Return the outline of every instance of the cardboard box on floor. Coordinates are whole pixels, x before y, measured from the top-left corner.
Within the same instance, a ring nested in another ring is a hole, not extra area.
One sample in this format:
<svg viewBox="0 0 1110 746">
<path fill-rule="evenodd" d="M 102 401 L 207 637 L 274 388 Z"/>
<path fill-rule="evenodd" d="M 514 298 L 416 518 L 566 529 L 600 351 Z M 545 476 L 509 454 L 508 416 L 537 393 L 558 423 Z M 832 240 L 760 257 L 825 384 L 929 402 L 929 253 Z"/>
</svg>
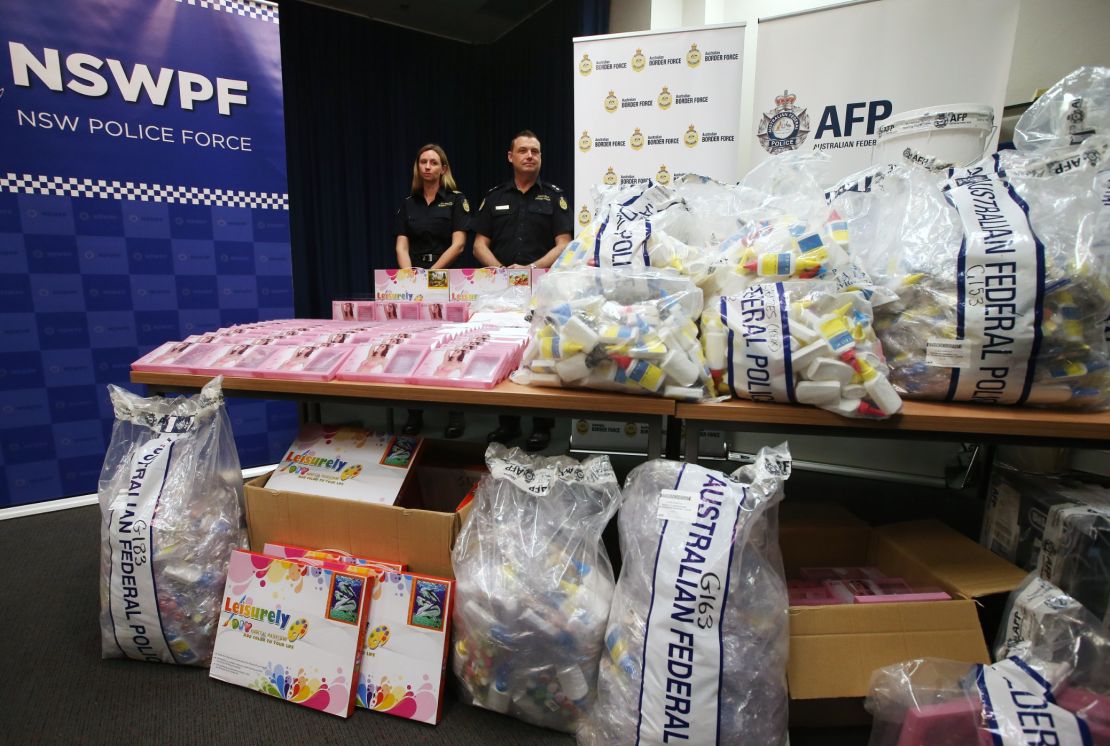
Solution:
<svg viewBox="0 0 1110 746">
<path fill-rule="evenodd" d="M 260 553 L 267 542 L 314 548 L 338 549 L 352 554 L 405 563 L 412 572 L 453 578 L 450 551 L 469 510 L 469 504 L 458 507 L 484 471 L 484 446 L 426 441 L 419 451 L 395 505 L 372 504 L 337 498 L 273 490 L 266 486 L 269 474 L 247 481 L 245 489 L 248 530 L 252 550 Z"/>
<path fill-rule="evenodd" d="M 873 528 L 836 505 L 785 503 L 780 514 L 780 543 L 788 578 L 798 578 L 800 567 L 875 566 L 891 577 L 901 577 L 912 586 L 938 586 L 954 597 L 951 601 L 798 607 L 790 608 L 790 655 L 788 665 L 792 725 L 844 725 L 866 718 L 861 705 L 874 669 L 911 659 L 929 657 L 987 663 L 991 661 L 978 616 L 976 599 L 1009 592 L 1023 580 L 1026 573 L 936 520 L 914 521 Z M 834 708 L 828 700 L 841 700 Z"/>
</svg>

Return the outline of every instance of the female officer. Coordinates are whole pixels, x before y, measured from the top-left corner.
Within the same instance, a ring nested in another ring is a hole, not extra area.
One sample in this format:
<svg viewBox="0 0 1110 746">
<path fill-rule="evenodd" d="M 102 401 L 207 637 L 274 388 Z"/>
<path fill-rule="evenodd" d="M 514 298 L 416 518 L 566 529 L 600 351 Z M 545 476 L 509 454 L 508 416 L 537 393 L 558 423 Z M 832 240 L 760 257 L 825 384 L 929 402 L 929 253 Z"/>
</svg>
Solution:
<svg viewBox="0 0 1110 746">
<path fill-rule="evenodd" d="M 449 268 L 463 252 L 469 219 L 469 205 L 465 196 L 457 190 L 446 153 L 438 144 L 427 144 L 419 149 L 414 163 L 411 191 L 397 211 L 395 226 L 397 263 L 400 268 L 416 267 L 437 270 Z M 444 433 L 445 438 L 457 438 L 463 434 L 465 426 L 462 412 L 449 412 L 449 422 Z M 422 411 L 410 409 L 408 420 L 401 431 L 407 435 L 417 435 L 422 427 Z"/>
</svg>

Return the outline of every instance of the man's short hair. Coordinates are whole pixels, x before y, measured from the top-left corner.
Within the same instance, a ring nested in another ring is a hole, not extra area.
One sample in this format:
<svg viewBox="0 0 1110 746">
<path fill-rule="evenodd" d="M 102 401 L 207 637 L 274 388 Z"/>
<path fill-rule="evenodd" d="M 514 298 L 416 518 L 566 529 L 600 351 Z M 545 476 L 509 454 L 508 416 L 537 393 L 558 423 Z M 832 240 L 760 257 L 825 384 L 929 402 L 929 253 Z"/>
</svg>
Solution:
<svg viewBox="0 0 1110 746">
<path fill-rule="evenodd" d="M 522 137 L 535 139 L 539 142 L 538 136 L 533 132 L 531 130 L 525 129 L 514 135 L 510 142 L 509 152 L 510 152 L 514 149 L 516 140 Z M 542 142 L 541 144 L 541 151 L 542 149 Z"/>
</svg>

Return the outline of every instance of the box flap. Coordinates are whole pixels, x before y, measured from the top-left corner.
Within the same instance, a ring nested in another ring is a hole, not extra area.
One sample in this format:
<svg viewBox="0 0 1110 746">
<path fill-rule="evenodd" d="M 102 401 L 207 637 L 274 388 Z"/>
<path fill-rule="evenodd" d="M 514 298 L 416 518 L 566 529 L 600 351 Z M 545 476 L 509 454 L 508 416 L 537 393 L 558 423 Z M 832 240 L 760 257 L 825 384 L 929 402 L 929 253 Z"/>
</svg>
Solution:
<svg viewBox="0 0 1110 746">
<path fill-rule="evenodd" d="M 871 528 L 840 505 L 824 503 L 796 503 L 784 502 L 779 508 L 780 543 L 787 577 L 798 577 L 801 567 L 848 566 L 862 566 L 868 564 L 867 551 Z"/>
<path fill-rule="evenodd" d="M 450 553 L 466 512 L 437 512 L 366 503 L 330 497 L 272 490 L 266 486 L 267 474 L 247 482 L 246 495 L 249 538 L 253 549 L 260 552 L 267 541 L 319 549 L 334 549 L 357 555 L 378 557 L 385 560 L 405 563 L 414 572 L 453 578 Z"/>
<path fill-rule="evenodd" d="M 788 678 L 791 699 L 807 699 L 866 696 L 872 672 L 877 668 L 916 658 L 935 657 L 972 662 L 989 662 L 989 656 L 979 625 L 975 604 L 965 599 L 944 602 L 887 604 L 871 607 L 856 606 L 793 608 L 790 612 L 791 635 Z"/>
<path fill-rule="evenodd" d="M 1023 581 L 1027 573 L 937 520 L 923 520 L 888 525 L 874 529 L 872 533 L 871 560 L 889 574 L 902 577 L 912 585 L 937 584 L 952 594 L 972 598 L 977 598 L 993 594 L 1010 592 Z"/>
</svg>

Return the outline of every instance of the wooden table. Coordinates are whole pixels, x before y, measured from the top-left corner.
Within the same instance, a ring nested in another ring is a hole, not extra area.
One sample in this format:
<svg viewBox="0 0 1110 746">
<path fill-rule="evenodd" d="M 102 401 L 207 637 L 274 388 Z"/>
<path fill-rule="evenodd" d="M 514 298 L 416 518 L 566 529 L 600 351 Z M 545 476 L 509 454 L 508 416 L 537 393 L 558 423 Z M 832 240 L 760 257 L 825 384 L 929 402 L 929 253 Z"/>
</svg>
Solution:
<svg viewBox="0 0 1110 746">
<path fill-rule="evenodd" d="M 757 403 L 743 400 L 706 404 L 679 403 L 668 399 L 588 390 L 529 387 L 506 381 L 491 389 L 480 389 L 335 381 L 315 382 L 252 378 L 224 378 L 224 390 L 228 395 L 294 399 L 304 401 L 364 404 L 375 401 L 387 406 L 406 406 L 419 403 L 496 413 L 624 420 L 649 424 L 649 459 L 662 454 L 662 430 L 667 417 L 673 416 L 685 422 L 685 457 L 696 461 L 698 434 L 704 429 L 741 430 L 758 432 L 822 434 L 839 437 L 863 437 L 1105 448 L 1110 441 L 1110 412 L 1092 413 L 947 403 L 906 401 L 901 414 L 884 421 L 845 418 L 810 406 Z M 197 390 L 211 379 L 196 375 L 132 372 L 131 380 L 158 392 Z"/>
<path fill-rule="evenodd" d="M 696 455 L 698 433 L 703 429 L 747 430 L 756 432 L 823 434 L 834 436 L 984 442 L 997 444 L 1058 445 L 1069 447 L 1106 447 L 1110 440 L 1110 412 L 1088 413 L 1040 409 L 932 402 L 906 401 L 900 414 L 886 420 L 849 419 L 814 407 L 750 402 L 744 399 L 711 404 L 676 404 L 676 416 L 686 423 L 685 456 Z"/>
<path fill-rule="evenodd" d="M 297 401 L 363 404 L 377 402 L 385 406 L 407 406 L 413 404 L 440 404 L 458 410 L 483 410 L 488 413 L 548 416 L 575 417 L 589 419 L 615 419 L 647 423 L 649 427 L 648 458 L 658 458 L 662 453 L 662 431 L 666 418 L 675 414 L 676 403 L 671 399 L 587 390 L 528 387 L 505 381 L 491 389 L 478 389 L 338 381 L 320 382 L 254 378 L 225 378 L 222 383 L 225 394 L 231 396 L 293 399 Z M 189 392 L 198 390 L 211 379 L 207 376 L 131 371 L 131 382 L 147 385 L 154 392 Z"/>
</svg>

